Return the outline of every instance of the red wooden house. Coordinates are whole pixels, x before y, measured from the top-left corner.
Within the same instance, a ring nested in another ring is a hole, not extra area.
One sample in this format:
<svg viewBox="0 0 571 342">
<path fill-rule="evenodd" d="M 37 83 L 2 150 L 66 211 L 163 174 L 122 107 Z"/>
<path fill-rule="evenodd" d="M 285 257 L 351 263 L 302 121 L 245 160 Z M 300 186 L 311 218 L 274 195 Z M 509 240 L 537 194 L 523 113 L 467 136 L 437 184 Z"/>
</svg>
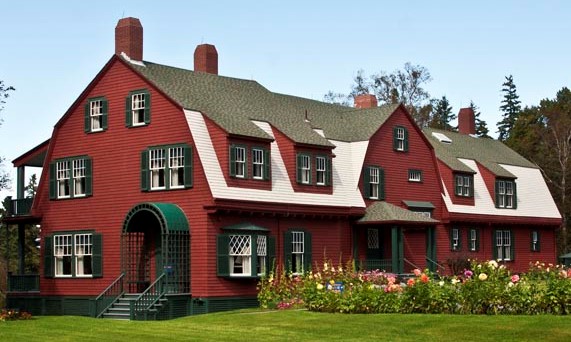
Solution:
<svg viewBox="0 0 571 342">
<path fill-rule="evenodd" d="M 121 19 L 116 28 L 116 52 L 57 123 L 51 139 L 13 162 L 18 169 L 18 199 L 10 202 L 10 213 L 5 222 L 23 227 L 27 223 L 41 223 L 41 274 L 37 276 L 12 275 L 8 304 L 40 314 L 68 314 L 149 319 L 168 318 L 256 305 L 256 282 L 273 267 L 298 274 L 326 260 L 355 260 L 358 266 L 403 273 L 418 267 L 444 271 L 442 261 L 454 254 L 449 245 L 449 233 L 456 227 L 464 240 L 473 219 L 485 226 L 487 214 L 476 211 L 470 216 L 451 208 L 449 176 L 460 170 L 472 176 L 471 167 L 445 169 L 446 161 L 431 134 L 421 132 L 402 105 L 378 106 L 374 96 L 364 95 L 356 98 L 355 109 L 271 92 L 256 82 L 218 75 L 218 56 L 214 46 L 206 44 L 196 47 L 194 72 L 144 61 L 142 29 L 138 18 Z M 560 220 L 555 208 L 552 219 L 546 221 L 540 216 L 520 216 L 523 224 L 548 224 L 541 231 L 541 258 L 555 261 L 552 226 Z M 44 165 L 39 190 L 29 211 L 23 196 L 24 167 Z M 481 257 L 488 257 L 484 229 L 480 230 Z M 540 189 L 542 198 L 553 202 L 539 174 L 534 174 L 545 189 Z M 480 182 L 475 182 L 474 192 L 480 196 Z M 458 200 L 464 206 L 475 205 L 469 200 Z M 526 175 L 507 167 L 518 178 Z M 495 215 L 496 222 L 501 225 L 503 216 Z M 525 196 L 517 199 L 523 209 Z M 529 169 L 536 170 L 520 157 Z"/>
</svg>

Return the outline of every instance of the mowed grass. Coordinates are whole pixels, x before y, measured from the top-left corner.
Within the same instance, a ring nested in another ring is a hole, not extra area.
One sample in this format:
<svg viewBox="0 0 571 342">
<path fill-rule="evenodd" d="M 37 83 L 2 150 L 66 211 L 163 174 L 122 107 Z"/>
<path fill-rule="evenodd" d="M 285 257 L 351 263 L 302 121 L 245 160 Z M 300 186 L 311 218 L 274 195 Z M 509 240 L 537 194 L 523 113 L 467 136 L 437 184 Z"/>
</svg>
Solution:
<svg viewBox="0 0 571 342">
<path fill-rule="evenodd" d="M 304 311 L 270 311 L 244 310 L 186 317 L 168 321 L 120 321 L 71 316 L 54 316 L 36 317 L 32 320 L 22 321 L 0 322 L 0 341 L 98 341 L 102 342 L 119 341 L 289 341 L 371 341 L 375 340 L 396 341 L 571 341 L 571 316 L 503 316 L 394 314 L 356 315 L 320 313 Z"/>
</svg>

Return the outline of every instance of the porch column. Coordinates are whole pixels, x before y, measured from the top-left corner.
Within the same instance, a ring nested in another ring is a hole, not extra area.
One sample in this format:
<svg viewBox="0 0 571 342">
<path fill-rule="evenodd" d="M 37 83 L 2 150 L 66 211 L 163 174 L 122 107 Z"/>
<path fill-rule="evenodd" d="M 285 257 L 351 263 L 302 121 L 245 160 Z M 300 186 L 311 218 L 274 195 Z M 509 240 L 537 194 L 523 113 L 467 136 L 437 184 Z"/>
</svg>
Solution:
<svg viewBox="0 0 571 342">
<path fill-rule="evenodd" d="M 403 272 L 404 265 L 403 264 L 404 260 L 402 234 L 401 228 L 395 226 L 391 227 L 391 235 L 392 257 L 392 271 L 397 274 Z"/>
<path fill-rule="evenodd" d="M 355 264 L 355 268 L 359 269 L 359 263 L 358 256 L 359 258 L 358 247 L 358 234 L 356 226 L 355 228 L 354 226 L 352 230 L 353 248 L 353 259 Z"/>
<path fill-rule="evenodd" d="M 24 199 L 25 197 L 24 191 L 25 187 L 25 168 L 24 166 L 20 166 L 18 167 L 17 168 L 17 199 Z"/>
<path fill-rule="evenodd" d="M 18 227 L 18 273 L 21 275 L 25 274 L 25 225 L 19 222 Z"/>
</svg>

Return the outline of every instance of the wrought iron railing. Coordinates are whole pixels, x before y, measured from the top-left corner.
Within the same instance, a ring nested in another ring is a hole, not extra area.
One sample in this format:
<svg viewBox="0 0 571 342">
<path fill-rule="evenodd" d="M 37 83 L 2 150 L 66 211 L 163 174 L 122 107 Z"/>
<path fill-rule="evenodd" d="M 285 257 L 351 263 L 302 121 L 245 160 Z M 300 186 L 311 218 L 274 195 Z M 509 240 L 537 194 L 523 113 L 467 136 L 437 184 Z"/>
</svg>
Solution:
<svg viewBox="0 0 571 342">
<path fill-rule="evenodd" d="M 124 294 L 124 281 L 125 273 L 120 273 L 122 274 L 98 296 L 94 300 L 92 316 L 97 318 L 101 317 L 106 310 L 113 305 L 113 304 L 118 298 Z"/>
<path fill-rule="evenodd" d="M 39 274 L 31 274 L 19 275 L 9 274 L 8 277 L 8 289 L 7 287 L 8 292 L 37 292 L 40 290 L 39 285 Z"/>
<path fill-rule="evenodd" d="M 411 267 L 413 269 L 423 269 L 409 260 L 405 258 L 403 258 L 404 262 L 405 263 Z M 405 273 L 407 273 L 406 271 Z"/>
<path fill-rule="evenodd" d="M 21 216 L 30 214 L 33 202 L 33 197 L 29 198 L 19 199 L 12 199 L 8 195 L 7 202 L 7 216 Z"/>
<path fill-rule="evenodd" d="M 360 269 L 365 270 L 379 270 L 388 272 L 392 272 L 392 260 L 390 259 L 363 259 L 359 261 L 359 265 Z"/>
<path fill-rule="evenodd" d="M 427 265 L 428 266 L 429 266 L 429 269 L 433 269 L 430 266 L 436 266 L 436 270 L 440 270 L 444 271 L 446 268 L 442 265 L 428 257 L 426 257 Z"/>
<path fill-rule="evenodd" d="M 130 303 L 130 319 L 133 320 L 137 319 L 140 320 L 149 320 L 149 314 L 153 308 L 165 294 L 166 290 L 165 282 L 166 278 L 166 274 L 162 273 L 142 294 Z"/>
</svg>

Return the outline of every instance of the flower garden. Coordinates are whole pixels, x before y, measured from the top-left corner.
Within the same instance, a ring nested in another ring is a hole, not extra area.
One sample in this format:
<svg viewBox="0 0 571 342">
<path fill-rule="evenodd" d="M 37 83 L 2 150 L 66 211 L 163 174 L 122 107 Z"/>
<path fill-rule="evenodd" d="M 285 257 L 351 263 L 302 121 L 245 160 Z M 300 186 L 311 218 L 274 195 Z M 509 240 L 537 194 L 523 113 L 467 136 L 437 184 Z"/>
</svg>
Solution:
<svg viewBox="0 0 571 342">
<path fill-rule="evenodd" d="M 258 285 L 258 298 L 262 308 L 273 309 L 305 308 L 312 311 L 350 313 L 436 313 L 459 314 L 555 314 L 562 315 L 571 314 L 571 270 L 559 265 L 554 265 L 537 262 L 531 264 L 527 272 L 515 275 L 507 268 L 492 260 L 484 262 L 471 261 L 470 268 L 454 276 L 443 276 L 415 269 L 409 278 L 400 279 L 393 274 L 377 271 L 356 271 L 352 262 L 334 267 L 331 262 L 325 262 L 322 267 L 301 275 L 293 276 L 280 271 L 278 276 L 274 273 L 261 279 Z"/>
</svg>

